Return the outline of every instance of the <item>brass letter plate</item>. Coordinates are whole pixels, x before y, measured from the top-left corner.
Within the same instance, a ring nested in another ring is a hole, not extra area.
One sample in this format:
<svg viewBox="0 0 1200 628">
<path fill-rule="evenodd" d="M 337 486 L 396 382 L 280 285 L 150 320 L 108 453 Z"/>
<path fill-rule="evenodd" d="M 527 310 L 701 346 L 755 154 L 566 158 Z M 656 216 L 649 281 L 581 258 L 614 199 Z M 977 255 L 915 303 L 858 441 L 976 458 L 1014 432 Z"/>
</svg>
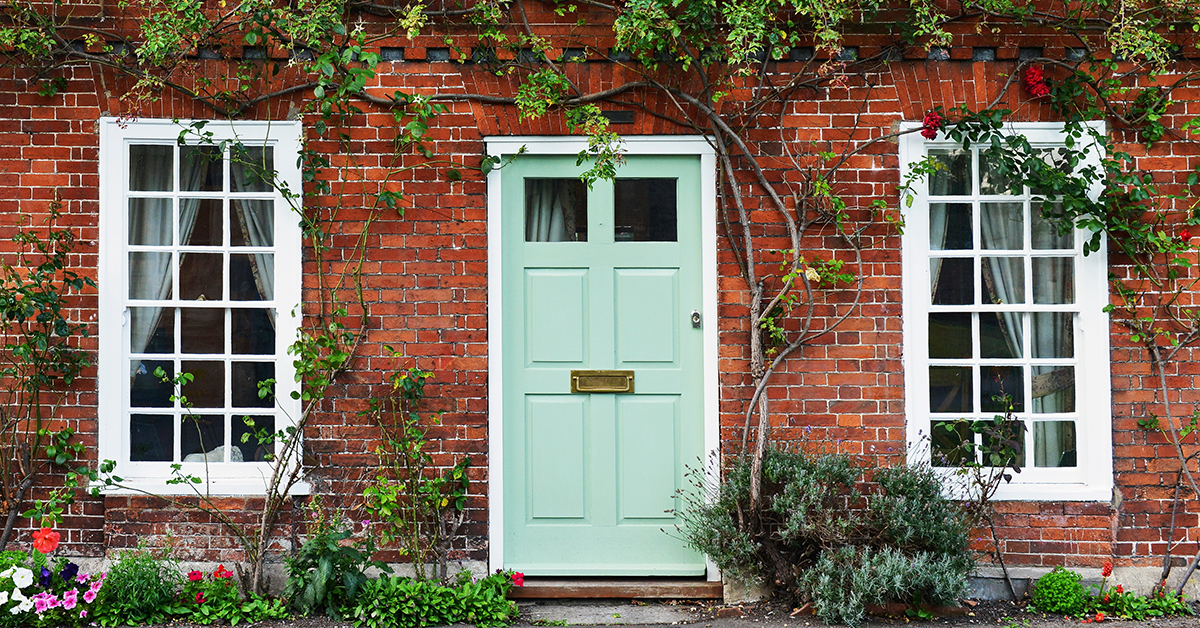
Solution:
<svg viewBox="0 0 1200 628">
<path fill-rule="evenodd" d="M 572 370 L 570 376 L 570 388 L 572 393 L 634 393 L 634 371 L 630 370 Z"/>
</svg>

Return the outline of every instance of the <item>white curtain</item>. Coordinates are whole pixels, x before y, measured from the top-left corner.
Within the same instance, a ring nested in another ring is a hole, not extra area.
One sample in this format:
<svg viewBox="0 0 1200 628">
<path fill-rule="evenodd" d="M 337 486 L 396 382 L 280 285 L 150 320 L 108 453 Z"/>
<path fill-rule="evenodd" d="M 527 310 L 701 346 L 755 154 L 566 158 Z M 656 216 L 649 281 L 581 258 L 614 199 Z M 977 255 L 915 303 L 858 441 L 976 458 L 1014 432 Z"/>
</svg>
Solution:
<svg viewBox="0 0 1200 628">
<path fill-rule="evenodd" d="M 274 245 L 274 202 L 269 200 L 263 201 L 232 201 L 230 209 L 235 218 L 234 222 L 241 231 L 245 242 L 251 246 L 266 247 Z M 245 164 L 241 167 L 231 167 L 231 192 L 252 192 L 273 189 L 269 184 L 273 181 L 272 160 L 267 159 L 269 148 L 249 149 L 238 153 L 242 159 L 262 159 L 261 163 Z M 264 300 L 272 300 L 274 295 L 274 257 L 272 253 L 253 253 L 251 257 L 254 278 L 258 292 Z M 274 326 L 274 313 L 271 309 L 271 321 Z"/>
<path fill-rule="evenodd" d="M 997 304 L 1021 304 L 1025 302 L 1024 287 L 1024 256 L 1010 257 L 988 257 L 984 259 L 983 278 L 987 290 Z M 1016 206 L 1018 220 L 1014 220 L 1014 215 L 1004 209 L 1011 209 L 1010 203 L 991 207 L 992 211 L 980 211 L 981 236 L 985 247 L 995 249 L 1012 247 L 1020 248 L 1023 237 L 1023 222 L 1019 219 L 1021 208 Z M 1006 343 L 1012 357 L 1022 357 L 1022 339 L 1023 333 L 1022 312 L 1003 312 L 998 314 Z"/>
<path fill-rule="evenodd" d="M 564 179 L 526 179 L 525 197 L 526 217 L 526 242 L 554 242 L 573 241 L 577 232 L 575 209 L 578 205 L 577 187 L 578 180 Z"/>
</svg>

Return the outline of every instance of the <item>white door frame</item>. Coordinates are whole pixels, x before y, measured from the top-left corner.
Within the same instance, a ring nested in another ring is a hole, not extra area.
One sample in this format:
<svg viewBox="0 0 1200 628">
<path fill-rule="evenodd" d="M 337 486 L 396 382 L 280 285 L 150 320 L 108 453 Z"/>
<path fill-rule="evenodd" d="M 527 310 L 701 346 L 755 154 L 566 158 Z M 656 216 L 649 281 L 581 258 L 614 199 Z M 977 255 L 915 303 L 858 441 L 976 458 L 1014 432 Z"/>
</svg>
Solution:
<svg viewBox="0 0 1200 628">
<path fill-rule="evenodd" d="M 623 151 L 629 155 L 696 155 L 700 157 L 701 237 L 703 353 L 704 462 L 707 474 L 720 473 L 716 454 L 719 445 L 716 229 L 716 165 L 715 150 L 703 136 L 658 136 L 625 136 Z M 502 368 L 503 363 L 502 320 L 502 214 L 501 171 L 498 167 L 487 175 L 488 369 L 488 569 L 492 572 L 503 567 L 504 557 L 503 534 L 503 391 Z M 484 138 L 487 155 L 498 157 L 520 153 L 527 155 L 575 155 L 587 149 L 587 138 L 576 136 L 513 136 Z M 721 578 L 710 560 L 707 571 L 709 581 Z"/>
</svg>

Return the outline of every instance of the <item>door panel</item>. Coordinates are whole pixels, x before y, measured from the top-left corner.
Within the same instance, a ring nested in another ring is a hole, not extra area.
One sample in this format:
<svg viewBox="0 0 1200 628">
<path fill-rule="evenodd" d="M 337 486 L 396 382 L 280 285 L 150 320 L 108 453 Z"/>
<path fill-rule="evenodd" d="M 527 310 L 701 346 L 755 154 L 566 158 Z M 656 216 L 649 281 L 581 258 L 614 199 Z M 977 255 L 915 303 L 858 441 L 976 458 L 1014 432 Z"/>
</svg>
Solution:
<svg viewBox="0 0 1200 628">
<path fill-rule="evenodd" d="M 701 308 L 699 158 L 630 156 L 617 174 L 617 196 L 612 182 L 598 181 L 590 189 L 565 183 L 582 171 L 571 157 L 520 156 L 502 169 L 503 315 L 504 354 L 502 371 L 505 405 L 503 412 L 504 567 L 535 575 L 704 575 L 704 558 L 661 530 L 675 524 L 676 492 L 683 488 L 684 464 L 700 465 L 703 445 L 702 334 L 690 324 L 691 311 Z M 634 394 L 570 393 L 571 370 L 633 370 Z"/>
</svg>

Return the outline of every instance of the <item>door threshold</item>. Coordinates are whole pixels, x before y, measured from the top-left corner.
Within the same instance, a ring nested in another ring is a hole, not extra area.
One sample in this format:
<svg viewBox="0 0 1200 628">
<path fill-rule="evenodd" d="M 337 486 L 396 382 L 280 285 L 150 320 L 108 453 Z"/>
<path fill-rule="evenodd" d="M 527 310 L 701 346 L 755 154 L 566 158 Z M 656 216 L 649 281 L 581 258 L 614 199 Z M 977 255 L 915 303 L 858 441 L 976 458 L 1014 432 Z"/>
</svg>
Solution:
<svg viewBox="0 0 1200 628">
<path fill-rule="evenodd" d="M 512 588 L 507 596 L 511 599 L 717 599 L 723 599 L 723 587 L 721 581 L 708 581 L 701 578 L 633 577 L 537 577 L 529 576 L 524 579 L 524 586 Z"/>
</svg>

